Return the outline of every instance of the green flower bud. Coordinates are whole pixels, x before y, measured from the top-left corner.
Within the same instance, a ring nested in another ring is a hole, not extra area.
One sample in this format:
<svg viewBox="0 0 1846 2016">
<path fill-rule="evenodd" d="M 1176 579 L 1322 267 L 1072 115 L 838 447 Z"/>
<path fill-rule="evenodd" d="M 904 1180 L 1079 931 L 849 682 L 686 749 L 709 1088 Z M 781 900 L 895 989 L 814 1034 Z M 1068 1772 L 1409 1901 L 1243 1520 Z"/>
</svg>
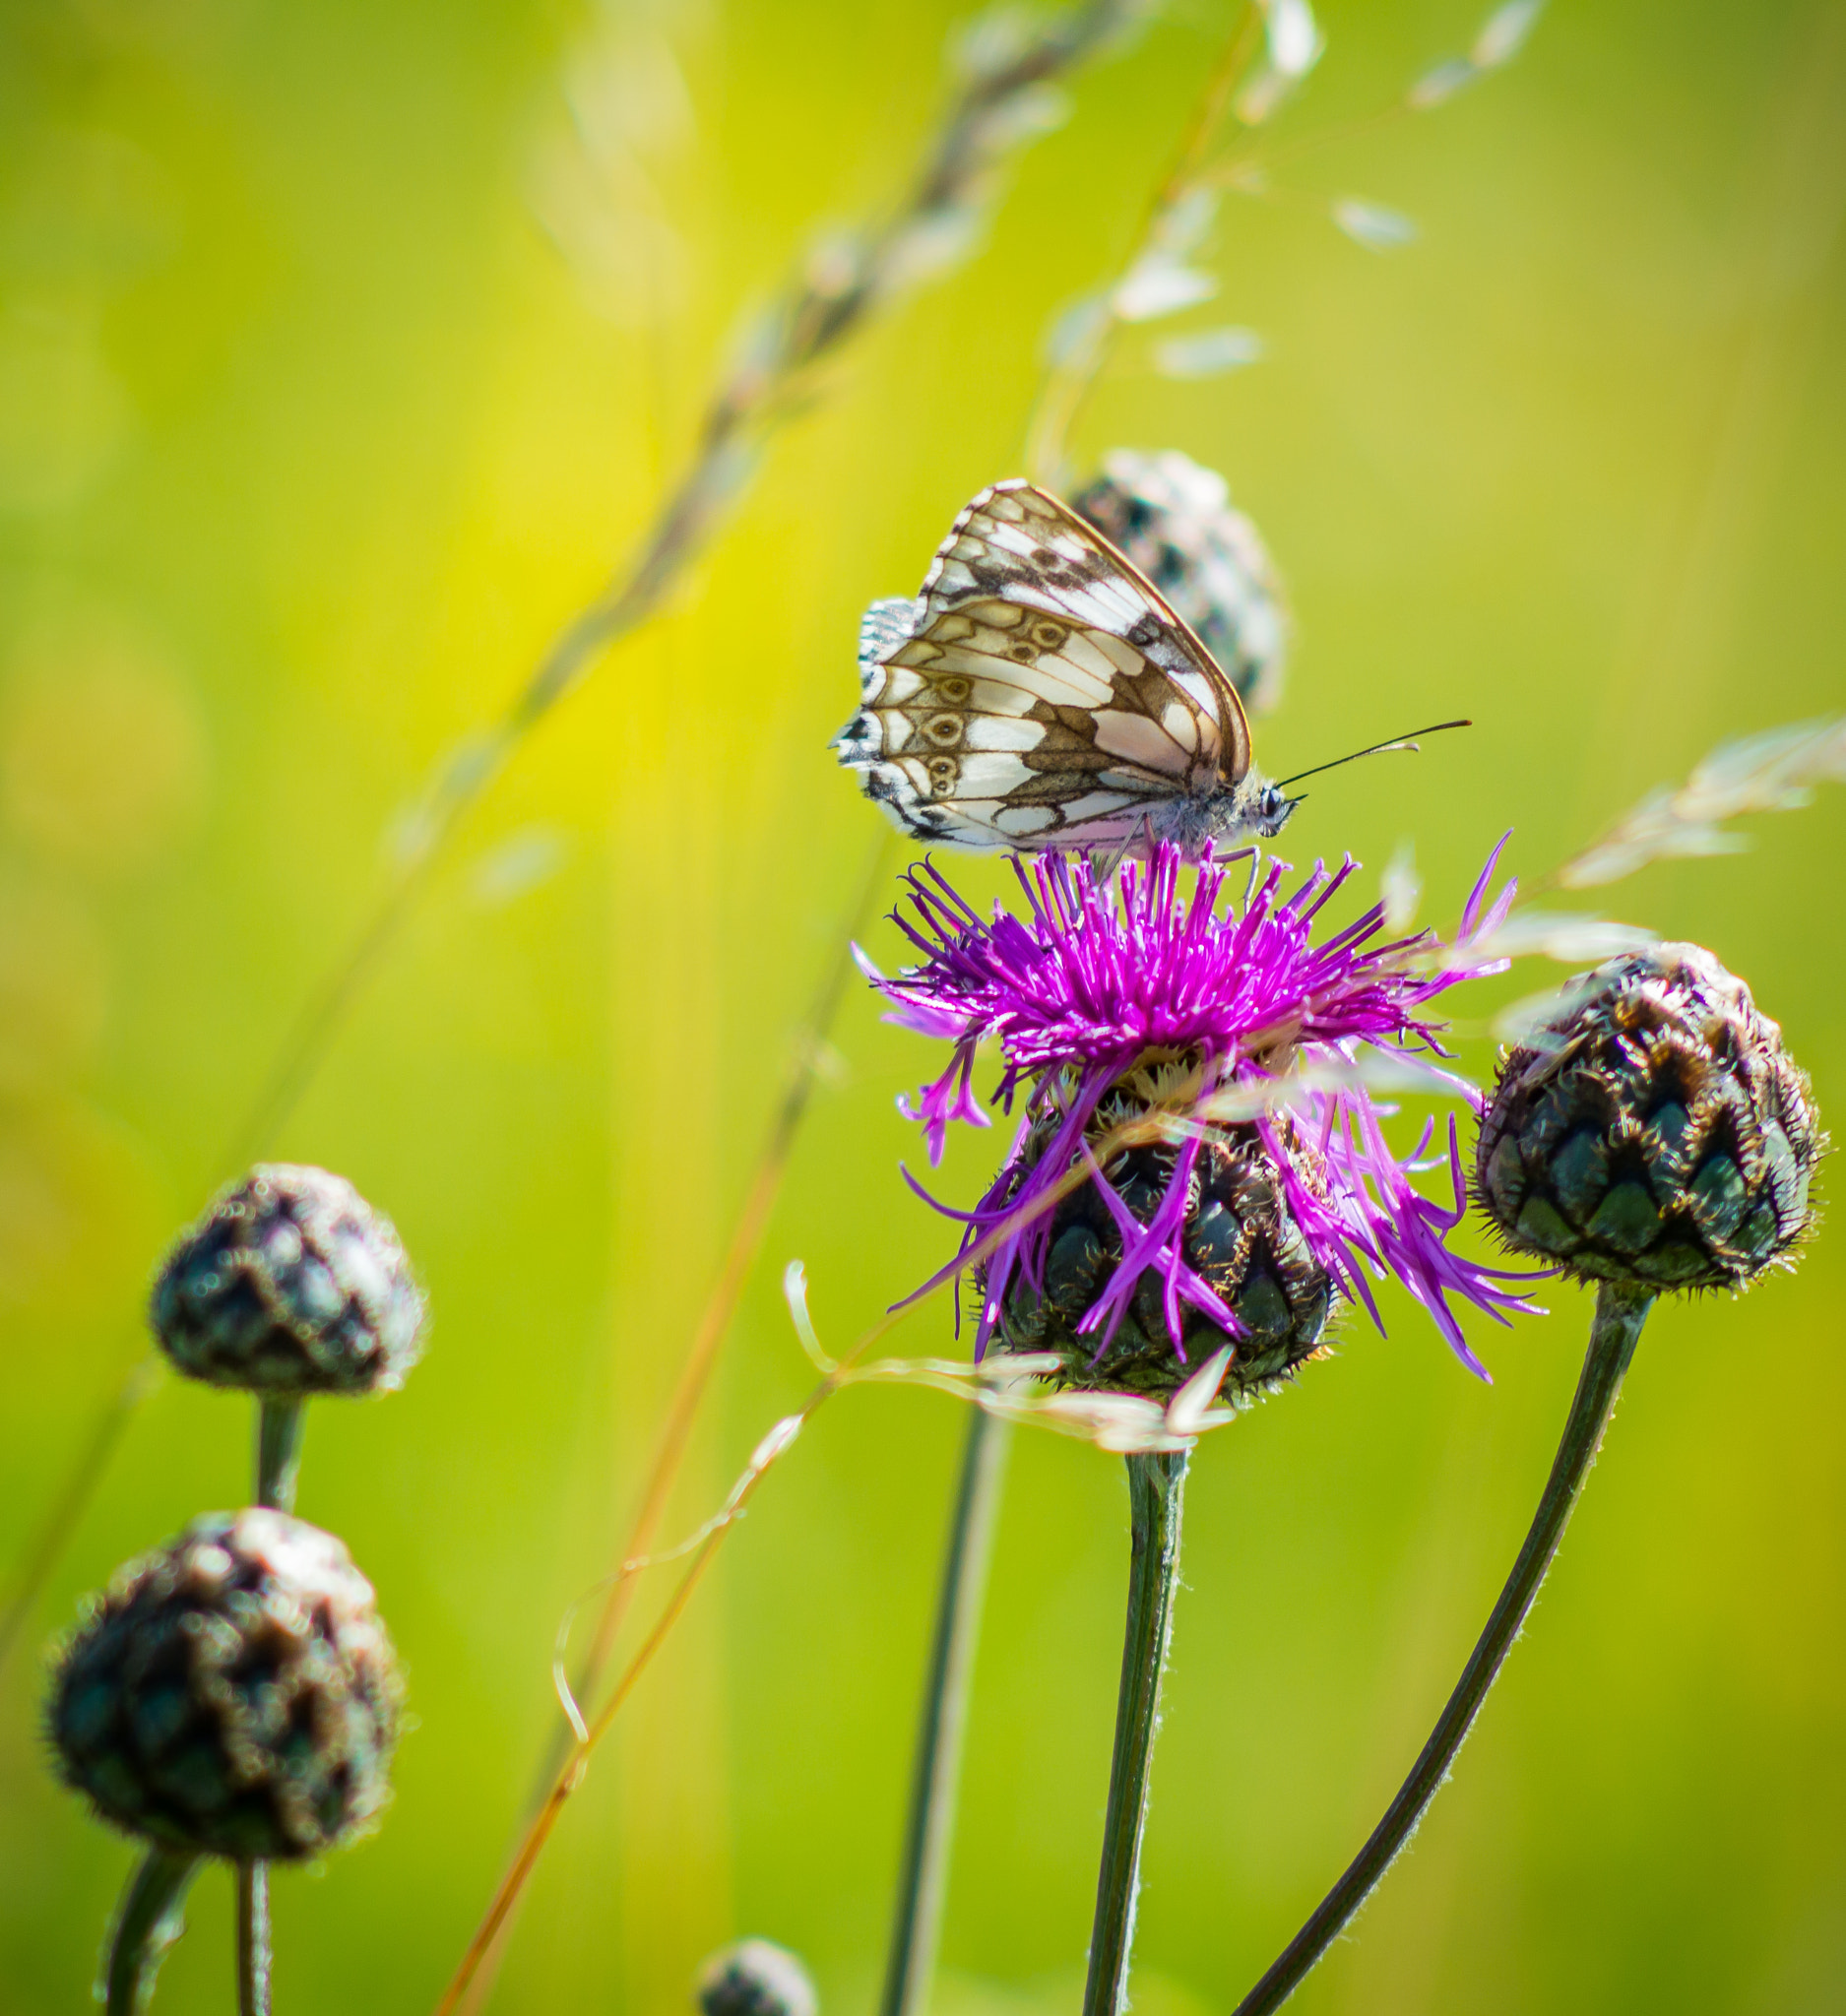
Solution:
<svg viewBox="0 0 1846 2016">
<path fill-rule="evenodd" d="M 343 1845 L 373 1823 L 388 1797 L 389 1759 L 398 1732 L 402 1686 L 372 1593 L 340 1541 L 285 1513 L 256 1508 L 196 1519 L 175 1541 L 126 1566 L 89 1610 L 58 1662 L 48 1707 L 49 1734 L 65 1781 L 89 1797 L 100 1817 L 157 1844 L 243 1859 L 300 1860 Z"/>
<path fill-rule="evenodd" d="M 801 1961 L 794 1953 L 767 1940 L 750 1937 L 721 1951 L 706 1962 L 696 1983 L 695 2001 L 703 2016 L 817 2016 L 818 2000 L 813 1983 Z"/>
<path fill-rule="evenodd" d="M 1772 1263 L 1784 1260 L 1812 1224 L 1809 1178 L 1823 1145 L 1808 1079 L 1785 1052 L 1778 1027 L 1757 1011 L 1747 987 L 1702 947 L 1667 943 L 1623 956 L 1572 982 L 1554 1019 L 1503 1057 L 1495 1096 L 1478 1133 L 1477 1195 L 1509 1245 L 1580 1275 L 1663 1290 L 1745 1286 Z"/>
<path fill-rule="evenodd" d="M 343 1178 L 309 1166 L 264 1165 L 223 1192 L 170 1252 L 154 1291 L 150 1317 L 160 1347 L 180 1371 L 211 1384 L 272 1394 L 361 1393 L 396 1390 L 420 1353 L 425 1306 L 394 1228 Z"/>
</svg>

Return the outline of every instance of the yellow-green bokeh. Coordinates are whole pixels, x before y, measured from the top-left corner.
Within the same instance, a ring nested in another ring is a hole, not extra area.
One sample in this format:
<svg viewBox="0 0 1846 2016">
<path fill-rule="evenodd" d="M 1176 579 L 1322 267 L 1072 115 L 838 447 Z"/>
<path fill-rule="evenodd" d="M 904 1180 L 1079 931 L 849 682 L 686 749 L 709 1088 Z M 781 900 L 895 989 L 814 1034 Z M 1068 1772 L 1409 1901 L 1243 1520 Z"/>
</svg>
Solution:
<svg viewBox="0 0 1846 2016">
<path fill-rule="evenodd" d="M 642 527 L 745 311 L 821 229 L 882 204 L 926 132 L 951 7 L 815 0 L 283 6 L 266 0 L 8 0 L 0 42 L 0 1557 L 15 1561 L 102 1397 L 140 1354 L 139 1298 L 165 1237 L 199 1207 L 289 1020 L 362 917 L 398 818 L 441 755 L 499 705 Z M 955 508 L 1016 463 L 1049 319 L 1118 258 L 1230 17 L 1193 0 L 1079 87 L 1073 121 L 1031 153 L 984 252 L 833 369 L 673 607 L 548 721 L 475 816 L 276 1146 L 347 1172 L 399 1223 L 437 1311 L 429 1354 L 400 1397 L 313 1412 L 300 1510 L 349 1539 L 404 1650 L 416 1719 L 378 1839 L 277 1891 L 280 2008 L 353 2016 L 430 2006 L 492 1884 L 555 1712 L 546 1672 L 560 1614 L 605 1567 L 874 823 L 822 746 L 850 706 L 859 605 L 912 588 Z M 1258 735 L 1282 771 L 1457 711 L 1473 732 L 1318 781 L 1289 843 L 1381 865 L 1407 836 L 1442 917 L 1503 828 L 1530 876 L 1728 735 L 1840 708 L 1846 616 L 1842 273 L 1846 15 L 1836 2 L 1558 4 L 1517 66 L 1437 113 L 1305 152 L 1223 221 L 1214 319 L 1261 329 L 1268 360 L 1205 384 L 1160 380 L 1135 337 L 1080 425 L 1078 447 L 1178 446 L 1225 470 L 1285 567 L 1301 629 L 1285 709 Z M 1794 1279 L 1658 1313 L 1558 1574 L 1417 1847 L 1300 2000 L 1305 2012 L 1800 2012 L 1846 2002 L 1846 1502 L 1837 1237 L 1825 1227 Z M 1472 1381 L 1406 1299 L 1199 1457 L 1148 1855 L 1137 2005 L 1152 2016 L 1229 2009 L 1360 1840 L 1417 1746 L 1517 1544 L 1576 1370 L 1587 1306 L 1560 1288 L 1548 1318 L 1472 1330 L 1496 1384 Z M 945 1397 L 884 1390 L 834 1402 L 775 1475 L 562 1825 L 512 1944 L 498 2007 L 665 2016 L 710 1945 L 757 1931 L 806 1954 L 832 2013 L 868 2007 L 879 1964 L 958 1413 Z M 1017 1439 L 976 1695 L 942 2016 L 1026 2016 L 1075 2006 L 1099 1842 L 1126 1542 L 1118 1465 L 1074 1443 Z M 767 1238 L 671 1522 L 689 1528 L 808 1381 L 775 1281 L 800 1255 L 823 1336 L 842 1343 L 940 1261 L 949 1234 L 897 1178 L 918 1146 L 892 1105 L 925 1056 L 856 994 Z M 1713 944 L 1782 1023 L 1828 1111 L 1846 1098 L 1845 790 L 1756 825 L 1753 853 L 1657 868 L 1608 894 L 1612 914 Z M 0 1679 L 0 2010 L 32 2016 L 79 2007 L 129 1854 L 48 1782 L 30 1655 Z M 167 1380 L 140 1414 L 31 1626 L 40 1645 L 123 1557 L 247 1490 L 248 1418 L 236 1399 Z M 1278 144 L 1359 120 L 1474 32 L 1474 0 L 1327 6 L 1328 56 Z M 161 2012 L 228 2006 L 228 1886 L 209 1879 L 160 1986 Z M 1422 238 L 1384 258 L 1338 235 L 1324 200 L 1353 193 L 1411 214 Z M 1494 1004 L 1546 979 L 1534 970 L 1479 990 L 1466 1061 L 1484 1071 Z M 956 1143 L 940 1185 L 966 1200 L 994 1155 L 994 1135 Z M 941 1349 L 939 1306 L 900 1335 Z M 582 154 L 624 117 L 631 150 Z"/>
</svg>

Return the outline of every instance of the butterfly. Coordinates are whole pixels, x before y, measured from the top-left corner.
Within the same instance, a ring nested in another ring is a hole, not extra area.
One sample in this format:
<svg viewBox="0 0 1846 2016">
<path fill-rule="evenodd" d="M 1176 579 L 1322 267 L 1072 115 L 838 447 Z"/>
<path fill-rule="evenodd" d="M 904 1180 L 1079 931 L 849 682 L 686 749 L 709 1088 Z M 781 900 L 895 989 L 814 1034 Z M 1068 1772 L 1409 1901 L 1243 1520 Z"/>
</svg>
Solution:
<svg viewBox="0 0 1846 2016">
<path fill-rule="evenodd" d="M 1234 687 L 1205 645 L 1127 557 L 1060 499 L 1021 478 L 985 488 L 956 519 L 915 598 L 883 598 L 866 609 L 859 634 L 860 707 L 831 742 L 842 766 L 861 772 L 863 791 L 912 838 L 978 850 L 1108 848 L 1116 855 L 1168 841 L 1195 859 L 1206 845 L 1274 837 L 1298 803 L 1252 767 L 1249 725 Z"/>
</svg>

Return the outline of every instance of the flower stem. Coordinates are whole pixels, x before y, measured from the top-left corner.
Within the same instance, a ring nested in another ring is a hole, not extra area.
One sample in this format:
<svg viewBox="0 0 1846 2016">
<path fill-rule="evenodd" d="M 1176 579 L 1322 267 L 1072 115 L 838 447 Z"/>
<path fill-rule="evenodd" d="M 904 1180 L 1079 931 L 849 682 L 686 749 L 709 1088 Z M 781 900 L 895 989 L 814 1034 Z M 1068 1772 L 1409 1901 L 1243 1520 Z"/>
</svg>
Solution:
<svg viewBox="0 0 1846 2016">
<path fill-rule="evenodd" d="M 305 1419 L 305 1401 L 299 1396 L 263 1396 L 258 1405 L 256 1471 L 257 1504 L 286 1512 L 293 1512 Z"/>
<path fill-rule="evenodd" d="M 237 1921 L 238 2016 L 271 2016 L 270 1983 L 272 1959 L 267 1862 L 246 1861 L 236 1863 Z"/>
<path fill-rule="evenodd" d="M 1608 1424 L 1654 1296 L 1649 1291 L 1607 1281 L 1600 1285 L 1587 1354 L 1552 1470 L 1520 1553 L 1458 1682 L 1411 1772 L 1362 1851 L 1273 1966 L 1235 2011 L 1235 2016 L 1268 2016 L 1286 2001 L 1350 1922 L 1415 1831 L 1459 1751 L 1550 1567 Z"/>
<path fill-rule="evenodd" d="M 185 1894 L 201 1858 L 190 1852 L 151 1848 L 140 1861 L 121 1899 L 107 1960 L 103 1991 L 107 2016 L 137 2016 L 149 2003 L 156 1976 L 166 1952 L 184 1930 L 183 1908 Z"/>
<path fill-rule="evenodd" d="M 1147 1808 L 1149 1764 L 1158 1716 L 1159 1688 L 1171 1639 L 1173 1595 L 1177 1588 L 1186 1452 L 1127 1456 L 1131 1524 L 1131 1563 L 1121 1677 L 1097 1902 L 1083 2016 L 1116 2016 L 1124 2008 L 1139 1883 L 1141 1849 Z"/>
<path fill-rule="evenodd" d="M 945 1553 L 936 1620 L 916 1755 L 898 1901 L 881 2006 L 882 2016 L 925 2016 L 933 1976 L 947 1877 L 968 1704 L 1011 1426 L 980 1408 L 971 1411 Z"/>
<path fill-rule="evenodd" d="M 289 1514 L 294 1508 L 307 1406 L 302 1395 L 265 1395 L 259 1400 L 256 1444 L 256 1497 L 259 1504 Z M 255 1860 L 236 1862 L 238 2016 L 270 2016 L 272 1951 L 267 1862 Z"/>
</svg>

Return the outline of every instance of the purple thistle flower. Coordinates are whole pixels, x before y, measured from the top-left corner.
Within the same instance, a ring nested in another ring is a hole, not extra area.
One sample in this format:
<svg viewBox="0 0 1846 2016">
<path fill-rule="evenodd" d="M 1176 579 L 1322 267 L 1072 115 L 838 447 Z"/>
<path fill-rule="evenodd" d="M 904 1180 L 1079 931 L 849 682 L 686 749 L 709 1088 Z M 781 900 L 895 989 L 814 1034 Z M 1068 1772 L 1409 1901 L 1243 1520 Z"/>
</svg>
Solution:
<svg viewBox="0 0 1846 2016">
<path fill-rule="evenodd" d="M 997 1040 L 1005 1068 L 995 1097 L 1009 1111 L 1023 1091 L 1023 1122 L 1003 1167 L 972 1213 L 942 1211 L 964 1223 L 960 1253 L 928 1286 L 960 1271 L 972 1246 L 1011 1221 L 1013 1227 L 975 1274 L 981 1292 L 978 1358 L 998 1327 L 1009 1348 L 1060 1352 L 1069 1383 L 1170 1391 L 1228 1337 L 1236 1347 L 1230 1377 L 1243 1388 L 1266 1386 L 1314 1351 L 1334 1300 L 1358 1301 L 1379 1322 L 1368 1276 L 1395 1276 L 1428 1310 L 1461 1360 L 1485 1379 L 1449 1302 L 1455 1296 L 1504 1322 L 1532 1277 L 1481 1266 L 1447 1249 L 1467 1203 L 1454 1121 L 1443 1153 L 1426 1164 L 1432 1126 L 1408 1158 L 1392 1153 L 1363 1066 L 1369 1052 L 1480 1098 L 1436 1061 L 1447 1055 L 1428 1006 L 1456 982 L 1505 968 L 1469 952 L 1504 919 L 1514 886 L 1487 904 L 1498 847 L 1470 894 L 1455 947 L 1425 933 L 1384 943 L 1381 905 L 1316 942 L 1313 925 L 1359 864 L 1320 865 L 1286 899 L 1281 862 L 1252 877 L 1242 905 L 1217 909 L 1227 869 L 1205 855 L 1189 897 L 1180 891 L 1178 850 L 1162 844 L 1149 864 L 1125 864 L 1117 888 L 1099 882 L 1089 861 L 1050 852 L 1015 866 L 1029 913 L 981 918 L 930 863 L 909 875 L 911 914 L 896 917 L 922 961 L 889 980 L 866 969 L 901 1025 L 955 1045 L 947 1068 L 901 1110 L 923 1125 L 933 1164 L 952 1118 L 987 1123 L 970 1084 L 978 1044 Z M 1447 1167 L 1452 1204 L 1424 1197 L 1411 1176 L 1427 1167 Z"/>
</svg>

